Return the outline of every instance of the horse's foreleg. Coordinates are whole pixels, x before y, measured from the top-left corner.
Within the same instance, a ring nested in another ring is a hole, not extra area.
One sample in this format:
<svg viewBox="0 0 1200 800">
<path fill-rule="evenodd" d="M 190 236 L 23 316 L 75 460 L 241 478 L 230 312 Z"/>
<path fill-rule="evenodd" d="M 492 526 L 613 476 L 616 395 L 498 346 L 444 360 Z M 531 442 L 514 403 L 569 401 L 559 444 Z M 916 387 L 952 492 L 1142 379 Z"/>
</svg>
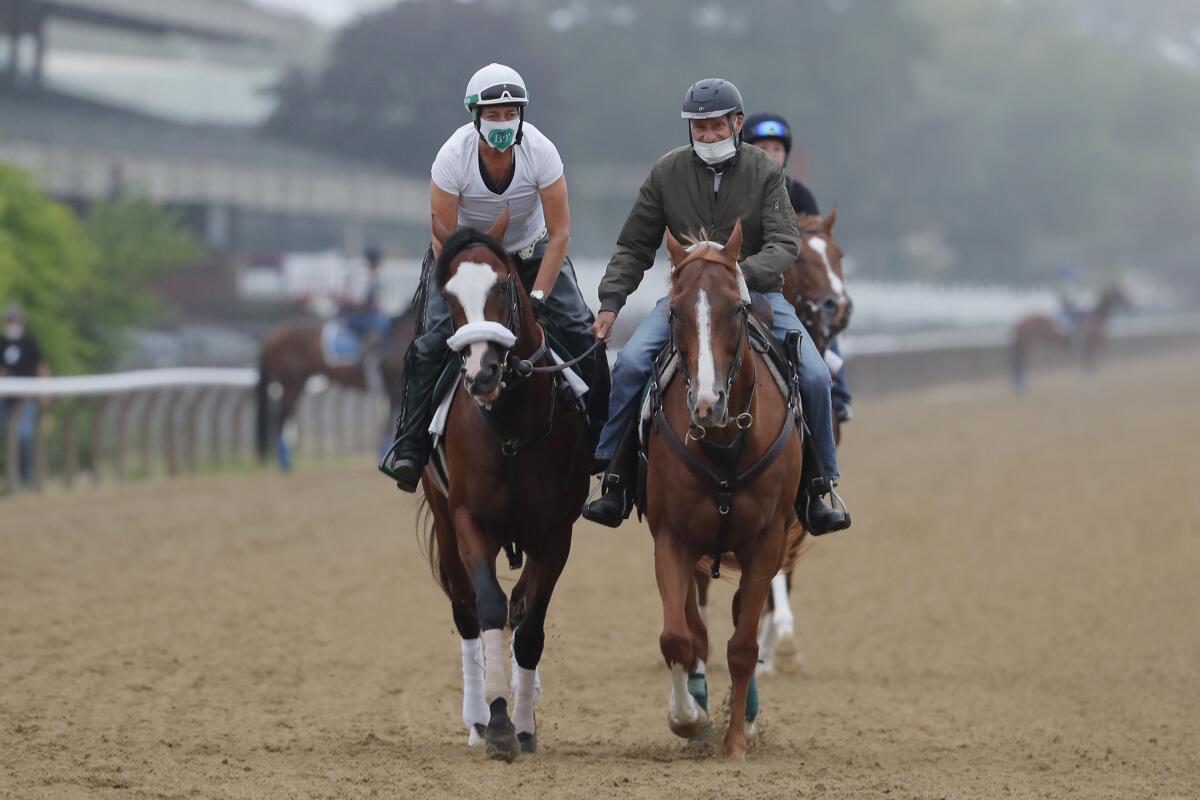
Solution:
<svg viewBox="0 0 1200 800">
<path fill-rule="evenodd" d="M 724 740 L 723 753 L 734 759 L 744 759 L 748 747 L 746 735 L 747 703 L 758 657 L 758 625 L 770 588 L 770 581 L 778 569 L 782 552 L 784 525 L 777 522 L 766 536 L 758 538 L 737 554 L 742 570 L 735 606 L 735 629 L 727 647 L 727 660 L 732 684 L 729 726 Z"/>
<path fill-rule="evenodd" d="M 489 720 L 484 734 L 489 756 L 512 761 L 517 752 L 515 730 L 508 715 L 505 642 L 504 628 L 507 617 L 507 600 L 496 577 L 495 562 L 499 549 L 479 526 L 469 512 L 459 508 L 453 516 L 460 554 L 465 567 L 469 571 L 475 596 L 475 614 L 481 629 L 484 660 L 484 698 L 489 708 Z"/>
<path fill-rule="evenodd" d="M 476 614 L 476 603 L 470 577 L 461 559 L 445 498 L 435 490 L 427 490 L 426 496 L 433 518 L 439 581 L 450 598 L 453 620 L 460 637 L 463 684 L 462 718 L 468 730 L 468 746 L 481 745 L 490 712 L 484 696 L 484 657 L 479 623 Z"/>
<path fill-rule="evenodd" d="M 664 622 L 660 640 L 660 647 L 671 674 L 672 686 L 668 710 L 668 723 L 673 733 L 685 738 L 692 738 L 703 733 L 708 721 L 707 714 L 688 690 L 688 672 L 695 665 L 696 653 L 692 631 L 689 626 L 686 609 L 696 558 L 679 545 L 669 531 L 659 531 L 655 537 L 655 571 L 663 606 Z M 699 617 L 698 607 L 695 614 Z"/>
<path fill-rule="evenodd" d="M 693 662 L 689 669 L 688 680 L 688 691 L 704 711 L 708 711 L 708 697 L 706 671 L 706 665 L 709 658 L 709 639 L 704 609 L 698 605 L 699 589 L 699 581 L 695 579 L 689 583 L 685 612 L 693 643 Z M 707 582 L 708 577 L 704 576 Z"/>
<path fill-rule="evenodd" d="M 530 557 L 522 576 L 523 580 L 528 576 L 524 594 L 525 605 L 524 614 L 513 632 L 513 693 L 514 699 L 513 720 L 522 752 L 531 753 L 537 750 L 535 707 L 541 689 L 538 668 L 545 641 L 544 624 L 552 594 L 566 562 L 569 549 L 570 533 L 569 529 L 556 537 L 555 541 L 562 541 L 565 545 L 536 559 Z"/>
<path fill-rule="evenodd" d="M 790 603 L 790 575 L 780 572 L 771 580 L 772 611 L 769 622 L 772 634 L 772 657 L 776 668 L 787 675 L 796 672 L 799 667 L 799 651 L 795 635 L 795 620 Z"/>
</svg>

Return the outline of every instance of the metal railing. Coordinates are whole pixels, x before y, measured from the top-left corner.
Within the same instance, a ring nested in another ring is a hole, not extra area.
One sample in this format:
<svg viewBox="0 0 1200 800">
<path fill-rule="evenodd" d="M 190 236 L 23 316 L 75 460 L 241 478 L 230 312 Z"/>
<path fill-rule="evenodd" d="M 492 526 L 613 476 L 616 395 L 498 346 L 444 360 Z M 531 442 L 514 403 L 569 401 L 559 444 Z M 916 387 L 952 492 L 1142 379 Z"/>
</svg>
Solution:
<svg viewBox="0 0 1200 800">
<path fill-rule="evenodd" d="M 119 479 L 162 473 L 169 476 L 227 467 L 254 459 L 257 371 L 252 369 L 165 369 L 90 376 L 37 378 L 0 378 L 0 403 L 4 404 L 3 425 L 4 485 L 9 492 L 25 486 L 40 488 L 55 479 L 69 487 L 85 476 L 96 484 L 108 476 Z M 313 380 L 297 414 L 297 455 L 323 458 L 375 451 L 386 415 L 386 402 L 381 398 Z M 24 440 L 21 423 L 32 403 L 37 409 L 32 435 Z"/>
</svg>

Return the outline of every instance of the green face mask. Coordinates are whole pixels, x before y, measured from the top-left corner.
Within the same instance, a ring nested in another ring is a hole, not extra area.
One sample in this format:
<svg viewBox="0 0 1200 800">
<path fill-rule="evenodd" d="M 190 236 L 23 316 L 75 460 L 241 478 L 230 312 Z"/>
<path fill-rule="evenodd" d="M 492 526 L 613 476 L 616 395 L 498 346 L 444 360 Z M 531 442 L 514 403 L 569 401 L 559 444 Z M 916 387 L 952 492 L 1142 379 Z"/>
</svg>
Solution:
<svg viewBox="0 0 1200 800">
<path fill-rule="evenodd" d="M 519 120 L 500 122 L 480 120 L 480 133 L 490 146 L 497 150 L 504 151 L 510 148 L 515 142 Z"/>
</svg>

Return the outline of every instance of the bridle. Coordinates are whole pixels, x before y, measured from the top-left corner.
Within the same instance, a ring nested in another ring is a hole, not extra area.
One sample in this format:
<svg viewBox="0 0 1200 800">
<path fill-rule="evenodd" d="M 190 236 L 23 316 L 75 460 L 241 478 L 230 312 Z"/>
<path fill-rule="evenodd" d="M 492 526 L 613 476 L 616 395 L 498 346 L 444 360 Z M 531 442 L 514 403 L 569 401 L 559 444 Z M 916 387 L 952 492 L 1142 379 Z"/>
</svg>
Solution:
<svg viewBox="0 0 1200 800">
<path fill-rule="evenodd" d="M 853 310 L 853 302 L 851 297 L 844 293 L 845 309 L 839 324 L 838 317 L 842 301 L 837 294 L 831 293 L 817 298 L 800 297 L 796 305 L 797 313 L 804 325 L 811 330 L 821 331 L 823 343 L 822 349 L 827 346 L 829 341 L 848 327 Z M 822 228 L 804 228 L 799 232 L 804 236 L 825 236 L 827 232 Z"/>
<path fill-rule="evenodd" d="M 559 374 L 591 354 L 602 342 L 597 342 L 577 357 L 561 363 L 544 365 L 537 364 L 549 356 L 550 350 L 544 328 L 535 318 L 534 322 L 540 335 L 539 345 L 531 355 L 523 357 L 514 352 L 523 320 L 516 276 L 511 273 L 498 282 L 497 290 L 503 298 L 508 308 L 507 320 L 501 325 L 512 334 L 513 344 L 505 348 L 499 361 L 500 371 L 499 381 L 502 392 L 510 379 L 526 379 L 535 374 Z M 507 458 L 512 458 L 527 446 L 547 437 L 552 432 L 554 419 L 558 409 L 558 377 L 549 381 L 549 395 L 548 412 L 542 424 L 531 434 L 509 436 L 498 429 L 489 411 L 475 403 L 489 431 L 500 446 L 502 454 Z"/>
<path fill-rule="evenodd" d="M 741 369 L 747 344 L 749 321 L 749 307 L 743 303 L 738 307 L 739 321 L 739 333 L 733 359 L 725 381 L 724 396 L 731 400 L 733 383 Z M 753 423 L 753 417 L 750 411 L 757 391 L 756 379 L 744 411 L 732 419 L 740 430 L 747 430 Z M 694 391 L 693 378 L 687 366 L 687 360 L 681 355 L 679 368 L 684 377 L 689 403 Z M 692 420 L 687 436 L 698 441 L 704 439 L 706 428 L 696 425 Z M 672 349 L 676 349 L 675 325 L 677 324 L 677 316 L 673 310 L 667 315 L 671 326 Z"/>
</svg>

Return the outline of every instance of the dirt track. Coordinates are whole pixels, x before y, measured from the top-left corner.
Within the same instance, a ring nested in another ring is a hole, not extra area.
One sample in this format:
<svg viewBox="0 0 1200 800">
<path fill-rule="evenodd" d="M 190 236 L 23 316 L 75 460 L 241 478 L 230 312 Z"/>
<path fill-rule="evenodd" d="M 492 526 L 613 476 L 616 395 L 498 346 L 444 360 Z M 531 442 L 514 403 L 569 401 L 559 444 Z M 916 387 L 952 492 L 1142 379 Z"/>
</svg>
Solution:
<svg viewBox="0 0 1200 800">
<path fill-rule="evenodd" d="M 1200 797 L 1200 466 L 1200 359 L 1177 359 L 1137 367 L 1124 379 L 1111 370 L 1088 388 L 1075 375 L 1043 380 L 1021 401 L 994 385 L 860 403 L 845 449 L 846 492 L 856 516 L 853 533 L 822 541 L 800 566 L 795 606 L 806 662 L 802 675 L 765 678 L 763 735 L 743 766 L 685 748 L 665 727 L 667 677 L 656 648 L 660 617 L 646 529 L 630 524 L 614 534 L 582 523 L 550 619 L 540 711 L 542 752 L 510 766 L 487 762 L 466 744 L 459 714 L 459 650 L 446 604 L 428 574 L 413 535 L 413 504 L 365 465 L 311 468 L 292 478 L 261 474 L 135 485 L 0 501 L 0 797 L 758 797 Z M 719 700 L 729 683 L 720 667 L 730 623 L 715 610 L 712 692 Z"/>
</svg>

